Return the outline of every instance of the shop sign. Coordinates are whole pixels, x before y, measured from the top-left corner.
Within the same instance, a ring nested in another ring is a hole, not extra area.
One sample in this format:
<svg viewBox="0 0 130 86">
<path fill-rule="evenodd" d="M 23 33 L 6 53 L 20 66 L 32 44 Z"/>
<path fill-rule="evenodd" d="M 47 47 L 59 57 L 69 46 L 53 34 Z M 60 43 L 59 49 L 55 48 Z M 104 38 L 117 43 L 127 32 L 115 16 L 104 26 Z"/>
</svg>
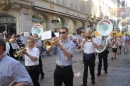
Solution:
<svg viewBox="0 0 130 86">
<path fill-rule="evenodd" d="M 59 20 L 52 20 L 52 23 L 59 23 Z"/>
<path fill-rule="evenodd" d="M 0 17 L 0 23 L 16 23 L 16 18 L 10 17 Z"/>
</svg>

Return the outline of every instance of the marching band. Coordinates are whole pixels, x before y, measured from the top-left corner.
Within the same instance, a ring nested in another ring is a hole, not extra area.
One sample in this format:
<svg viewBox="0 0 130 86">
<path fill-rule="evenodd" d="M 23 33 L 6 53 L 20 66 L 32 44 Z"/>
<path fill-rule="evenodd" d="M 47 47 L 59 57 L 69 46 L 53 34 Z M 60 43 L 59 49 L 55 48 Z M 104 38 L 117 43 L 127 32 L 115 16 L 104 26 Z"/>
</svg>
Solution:
<svg viewBox="0 0 130 86">
<path fill-rule="evenodd" d="M 126 33 L 124 37 L 120 36 L 118 37 L 115 35 L 109 39 L 107 39 L 108 33 L 104 37 L 104 34 L 100 33 L 101 31 L 99 30 L 101 37 L 100 39 L 96 37 L 93 37 L 93 33 L 91 29 L 86 29 L 85 35 L 84 36 L 80 38 L 76 38 L 76 36 L 74 32 L 72 37 L 68 37 L 69 33 L 68 32 L 68 28 L 64 27 L 62 28 L 61 28 L 59 33 L 59 37 L 53 37 L 50 41 L 43 40 L 46 41 L 42 43 L 43 39 L 42 41 L 38 34 L 38 33 L 31 34 L 28 38 L 27 41 L 27 45 L 24 38 L 24 34 L 22 31 L 20 35 L 11 34 L 13 35 L 9 39 L 8 34 L 5 30 L 2 35 L 2 33 L 0 33 L 0 68 L 1 68 L 0 73 L 4 70 L 4 67 L 6 67 L 6 71 L 10 64 L 6 64 L 8 65 L 2 67 L 1 65 L 5 65 L 1 62 L 7 62 L 3 59 L 7 59 L 9 63 L 14 62 L 11 67 L 17 66 L 18 67 L 14 68 L 15 73 L 11 70 L 10 69 L 12 75 L 10 80 L 7 77 L 9 83 L 7 83 L 4 79 L 4 75 L 0 76 L 0 86 L 15 86 L 11 84 L 14 83 L 18 86 L 29 86 L 33 83 L 34 86 L 40 86 L 39 81 L 39 74 L 41 74 L 41 79 L 44 79 L 44 75 L 42 63 L 42 54 L 43 50 L 42 49 L 44 45 L 47 55 L 48 55 L 50 51 L 55 50 L 55 54 L 57 55 L 56 66 L 55 70 L 54 71 L 54 86 L 62 86 L 62 82 L 64 82 L 65 86 L 73 86 L 73 77 L 74 77 L 72 65 L 72 56 L 74 60 L 74 56 L 73 53 L 75 49 L 83 52 L 83 62 L 84 66 L 83 79 L 83 84 L 80 86 L 87 86 L 88 71 L 88 67 L 89 67 L 91 76 L 92 84 L 95 84 L 95 60 L 98 55 L 98 61 L 99 61 L 98 65 L 98 69 L 97 76 L 101 76 L 102 61 L 103 59 L 104 65 L 104 72 L 107 73 L 108 69 L 108 55 L 110 51 L 110 47 L 112 50 L 112 60 L 117 59 L 117 55 L 116 54 L 120 55 L 121 53 L 122 45 L 124 42 L 124 50 L 125 54 L 127 52 L 128 44 L 130 38 L 129 37 Z M 21 58 L 25 60 L 25 62 L 24 67 L 19 64 L 19 59 Z M 1 46 L 4 46 L 2 47 L 3 51 L 1 50 Z M 99 27 L 103 30 L 104 28 Z M 13 57 L 11 58 L 6 58 L 8 57 Z M 107 28 L 110 29 L 114 29 L 112 28 Z M 19 73 L 22 73 L 21 76 Z M 17 84 L 21 84 L 22 85 L 17 85 Z M 108 31 L 109 33 L 112 31 Z M 18 73 L 17 73 L 16 71 L 20 72 Z M 3 42 L 6 41 L 5 43 Z M 9 72 L 4 72 L 7 73 Z M 23 79 L 18 79 L 21 78 Z"/>
</svg>

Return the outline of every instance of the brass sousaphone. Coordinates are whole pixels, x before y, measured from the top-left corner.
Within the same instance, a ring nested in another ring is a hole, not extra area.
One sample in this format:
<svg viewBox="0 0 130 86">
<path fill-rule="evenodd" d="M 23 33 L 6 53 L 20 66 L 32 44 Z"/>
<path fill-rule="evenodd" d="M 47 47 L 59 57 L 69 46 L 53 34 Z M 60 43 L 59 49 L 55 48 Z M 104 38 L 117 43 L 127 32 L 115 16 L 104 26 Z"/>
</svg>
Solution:
<svg viewBox="0 0 130 86">
<path fill-rule="evenodd" d="M 112 22 L 106 19 L 102 20 L 101 20 L 97 25 L 96 29 L 98 33 L 102 36 L 107 36 L 111 33 L 113 29 L 113 25 Z M 99 53 L 103 52 L 106 48 L 108 43 L 107 38 L 104 39 L 106 40 L 105 44 L 106 42 L 105 46 L 101 46 L 96 48 L 96 52 Z"/>
</svg>

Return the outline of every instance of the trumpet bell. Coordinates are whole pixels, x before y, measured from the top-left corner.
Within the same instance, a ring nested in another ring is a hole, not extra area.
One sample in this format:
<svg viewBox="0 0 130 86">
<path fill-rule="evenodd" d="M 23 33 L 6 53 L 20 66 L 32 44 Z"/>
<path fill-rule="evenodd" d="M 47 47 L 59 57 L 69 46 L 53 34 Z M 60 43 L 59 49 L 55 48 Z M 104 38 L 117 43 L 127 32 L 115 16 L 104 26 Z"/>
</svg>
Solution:
<svg viewBox="0 0 130 86">
<path fill-rule="evenodd" d="M 13 52 L 13 55 L 16 57 L 20 56 L 20 53 L 21 55 L 23 51 L 27 49 L 25 48 L 16 52 Z"/>
<path fill-rule="evenodd" d="M 50 42 L 52 41 L 48 40 L 44 42 L 44 46 L 45 45 L 47 49 L 51 48 L 54 44 Z"/>
<path fill-rule="evenodd" d="M 18 56 L 17 52 L 13 52 L 14 57 L 18 57 Z"/>
</svg>

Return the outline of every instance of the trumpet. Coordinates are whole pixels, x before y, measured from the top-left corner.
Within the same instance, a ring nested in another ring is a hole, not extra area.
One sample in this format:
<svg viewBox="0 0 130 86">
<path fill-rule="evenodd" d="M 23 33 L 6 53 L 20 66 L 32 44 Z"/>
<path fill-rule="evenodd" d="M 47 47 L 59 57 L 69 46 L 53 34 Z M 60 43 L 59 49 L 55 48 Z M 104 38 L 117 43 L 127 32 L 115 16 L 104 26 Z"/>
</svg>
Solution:
<svg viewBox="0 0 130 86">
<path fill-rule="evenodd" d="M 26 51 L 26 48 L 22 49 L 16 52 L 13 52 L 13 55 L 16 57 L 20 56 L 20 54 L 22 54 L 25 49 Z"/>
<path fill-rule="evenodd" d="M 92 37 L 90 36 L 86 36 L 86 40 L 89 42 L 92 41 Z"/>
<path fill-rule="evenodd" d="M 48 48 L 52 47 L 54 44 L 53 43 L 57 41 L 61 40 L 61 38 L 57 38 L 56 40 L 48 40 L 44 42 L 44 45 Z"/>
<path fill-rule="evenodd" d="M 42 38 L 36 38 L 35 40 L 36 42 Z"/>
</svg>

